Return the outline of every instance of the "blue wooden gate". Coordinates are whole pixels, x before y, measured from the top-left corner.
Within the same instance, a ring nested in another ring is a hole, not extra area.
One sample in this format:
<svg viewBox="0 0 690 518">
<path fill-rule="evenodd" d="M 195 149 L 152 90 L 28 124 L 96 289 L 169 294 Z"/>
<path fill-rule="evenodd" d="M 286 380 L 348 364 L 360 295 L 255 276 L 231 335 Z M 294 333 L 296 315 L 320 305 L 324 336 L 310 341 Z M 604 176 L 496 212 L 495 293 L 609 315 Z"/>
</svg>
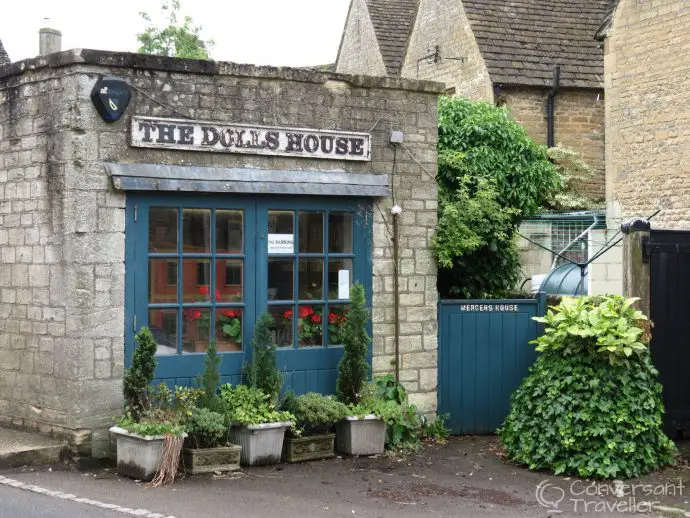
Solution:
<svg viewBox="0 0 690 518">
<path fill-rule="evenodd" d="M 531 318 L 545 313 L 545 294 L 540 294 L 536 299 L 518 300 L 446 300 L 440 302 L 439 329 L 439 413 L 450 413 L 448 425 L 454 434 L 493 434 L 502 423 L 509 410 L 510 397 L 526 375 L 536 356 L 534 346 L 528 343 L 537 337 L 541 326 Z"/>
</svg>

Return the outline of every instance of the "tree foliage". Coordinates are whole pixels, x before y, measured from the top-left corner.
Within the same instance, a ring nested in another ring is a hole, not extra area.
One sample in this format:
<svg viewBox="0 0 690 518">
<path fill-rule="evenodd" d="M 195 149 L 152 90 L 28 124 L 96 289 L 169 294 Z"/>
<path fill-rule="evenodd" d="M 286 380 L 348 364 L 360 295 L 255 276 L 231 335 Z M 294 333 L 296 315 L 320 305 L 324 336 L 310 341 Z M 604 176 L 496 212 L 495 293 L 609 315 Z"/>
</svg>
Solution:
<svg viewBox="0 0 690 518">
<path fill-rule="evenodd" d="M 180 0 L 161 0 L 161 12 L 166 22 L 161 26 L 153 25 L 152 18 L 145 12 L 140 12 L 140 16 L 149 24 L 142 33 L 137 34 L 137 39 L 140 45 L 137 52 L 144 54 L 151 54 L 161 56 L 194 59 L 210 59 L 209 53 L 214 44 L 213 40 L 202 40 L 201 35 L 202 26 L 194 25 L 192 17 L 184 16 L 179 24 L 180 10 Z"/>
<path fill-rule="evenodd" d="M 147 327 L 143 327 L 135 336 L 135 342 L 136 346 L 133 355 L 131 367 L 125 370 L 123 381 L 123 394 L 127 408 L 133 420 L 138 422 L 149 406 L 148 395 L 148 388 L 154 377 L 156 366 L 156 361 L 155 357 L 157 346 L 152 333 Z"/>
<path fill-rule="evenodd" d="M 217 354 L 217 345 L 215 340 L 211 340 L 208 347 L 204 362 L 204 370 L 202 375 L 197 379 L 197 383 L 202 391 L 199 401 L 200 407 L 215 411 L 218 407 L 218 398 L 217 393 L 220 382 L 220 365 L 222 361 L 222 357 Z"/>
<path fill-rule="evenodd" d="M 657 379 L 658 373 L 652 364 L 649 350 L 650 326 L 645 316 L 631 307 L 634 300 L 626 300 L 621 296 L 568 298 L 539 322 L 547 324 L 546 333 L 535 341 L 541 353 L 527 377 L 512 397 L 511 410 L 499 433 L 509 458 L 532 469 L 550 469 L 559 474 L 601 478 L 636 477 L 673 461 L 674 444 L 661 430 L 664 410 L 661 396 L 662 388 Z"/>
<path fill-rule="evenodd" d="M 369 318 L 369 313 L 365 305 L 365 294 L 363 286 L 358 283 L 351 288 L 351 306 L 348 316 L 341 328 L 341 339 L 344 345 L 344 354 L 338 365 L 338 374 L 336 392 L 338 400 L 346 404 L 355 404 L 359 402 L 362 388 L 368 378 L 369 372 L 369 365 L 367 361 L 368 346 L 371 340 L 366 330 L 366 325 Z"/>
<path fill-rule="evenodd" d="M 435 242 L 436 253 L 439 265 L 439 288 L 443 297 L 481 298 L 503 296 L 514 287 L 519 277 L 519 265 L 517 247 L 514 239 L 520 217 L 532 215 L 560 189 L 562 182 L 544 147 L 535 144 L 518 123 L 510 119 L 505 109 L 493 107 L 485 103 L 474 103 L 463 99 L 443 97 L 439 103 L 439 167 L 437 180 L 439 189 L 439 217 Z"/>
<path fill-rule="evenodd" d="M 277 367 L 276 352 L 271 333 L 271 328 L 275 321 L 269 313 L 264 313 L 259 316 L 254 328 L 253 349 L 251 362 L 245 366 L 245 378 L 249 387 L 261 390 L 270 397 L 272 402 L 276 404 L 283 382 L 283 378 Z"/>
<path fill-rule="evenodd" d="M 602 200 L 594 199 L 582 193 L 584 184 L 594 178 L 594 171 L 575 151 L 560 144 L 547 150 L 548 154 L 562 180 L 563 188 L 551 195 L 547 202 L 548 208 L 555 210 L 579 210 L 596 208 L 601 205 Z"/>
</svg>

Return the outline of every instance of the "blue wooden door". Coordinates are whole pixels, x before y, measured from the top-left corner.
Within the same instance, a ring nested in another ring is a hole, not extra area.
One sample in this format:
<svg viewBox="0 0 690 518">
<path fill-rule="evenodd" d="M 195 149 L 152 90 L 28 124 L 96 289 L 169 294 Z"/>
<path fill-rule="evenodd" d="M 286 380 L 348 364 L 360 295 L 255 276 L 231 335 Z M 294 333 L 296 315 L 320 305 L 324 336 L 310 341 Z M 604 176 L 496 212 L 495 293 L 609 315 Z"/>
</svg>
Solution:
<svg viewBox="0 0 690 518">
<path fill-rule="evenodd" d="M 221 372 L 223 382 L 239 383 L 243 364 L 251 358 L 253 330 L 258 314 L 268 311 L 273 317 L 272 337 L 278 348 L 278 364 L 285 377 L 285 385 L 299 393 L 310 391 L 329 393 L 334 391 L 337 365 L 343 351 L 338 337 L 349 305 L 349 288 L 353 282 L 363 282 L 370 300 L 371 259 L 369 243 L 372 221 L 369 204 L 361 200 L 265 197 L 176 195 L 134 195 L 128 196 L 126 243 L 126 272 L 126 364 L 131 361 L 134 332 L 143 326 L 151 328 L 158 345 L 157 381 L 189 386 L 203 370 L 204 353 L 212 339 L 222 355 Z"/>
<path fill-rule="evenodd" d="M 540 296 L 537 300 L 478 300 L 442 301 L 439 310 L 439 413 L 450 413 L 449 427 L 454 434 L 490 434 L 495 432 L 509 412 L 510 397 L 527 374 L 536 357 L 535 346 L 528 343 L 539 335 L 540 327 L 532 318 L 543 313 L 544 297 Z"/>
</svg>

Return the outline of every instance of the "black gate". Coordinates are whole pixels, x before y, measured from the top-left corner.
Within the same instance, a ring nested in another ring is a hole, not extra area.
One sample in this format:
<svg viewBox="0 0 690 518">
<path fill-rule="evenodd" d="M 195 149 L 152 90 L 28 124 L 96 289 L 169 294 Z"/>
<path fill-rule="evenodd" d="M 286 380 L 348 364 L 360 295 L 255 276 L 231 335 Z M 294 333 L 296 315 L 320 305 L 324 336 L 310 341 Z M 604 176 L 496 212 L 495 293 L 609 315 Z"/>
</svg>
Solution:
<svg viewBox="0 0 690 518">
<path fill-rule="evenodd" d="M 649 242 L 644 245 L 645 255 L 650 263 L 650 316 L 654 324 L 651 352 L 653 361 L 660 374 L 660 381 L 663 385 L 663 394 L 666 411 L 664 430 L 672 437 L 681 431 L 690 432 L 690 231 L 651 230 Z"/>
</svg>

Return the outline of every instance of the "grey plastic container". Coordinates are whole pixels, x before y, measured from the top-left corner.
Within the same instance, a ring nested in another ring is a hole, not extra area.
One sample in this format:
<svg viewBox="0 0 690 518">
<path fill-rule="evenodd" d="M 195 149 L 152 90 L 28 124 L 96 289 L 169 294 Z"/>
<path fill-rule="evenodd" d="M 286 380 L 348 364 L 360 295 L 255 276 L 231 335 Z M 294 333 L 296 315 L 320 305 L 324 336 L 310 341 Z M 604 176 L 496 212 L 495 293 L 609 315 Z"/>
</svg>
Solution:
<svg viewBox="0 0 690 518">
<path fill-rule="evenodd" d="M 292 422 L 277 422 L 256 425 L 244 426 L 233 426 L 229 429 L 232 442 L 242 447 L 240 461 L 241 464 L 250 466 L 267 465 L 279 463 L 281 459 L 284 437 L 287 427 L 291 426 Z"/>
<path fill-rule="evenodd" d="M 117 438 L 117 470 L 118 474 L 132 478 L 147 481 L 153 478 L 158 468 L 162 454 L 165 436 L 142 436 L 131 433 L 121 427 L 112 427 L 108 430 Z M 183 437 L 187 436 L 186 432 Z"/>
<path fill-rule="evenodd" d="M 362 418 L 356 417 L 348 417 L 336 424 L 336 443 L 338 451 L 349 455 L 360 455 L 360 456 L 380 454 L 384 452 L 386 433 L 386 423 L 375 416 L 371 415 Z"/>
</svg>

